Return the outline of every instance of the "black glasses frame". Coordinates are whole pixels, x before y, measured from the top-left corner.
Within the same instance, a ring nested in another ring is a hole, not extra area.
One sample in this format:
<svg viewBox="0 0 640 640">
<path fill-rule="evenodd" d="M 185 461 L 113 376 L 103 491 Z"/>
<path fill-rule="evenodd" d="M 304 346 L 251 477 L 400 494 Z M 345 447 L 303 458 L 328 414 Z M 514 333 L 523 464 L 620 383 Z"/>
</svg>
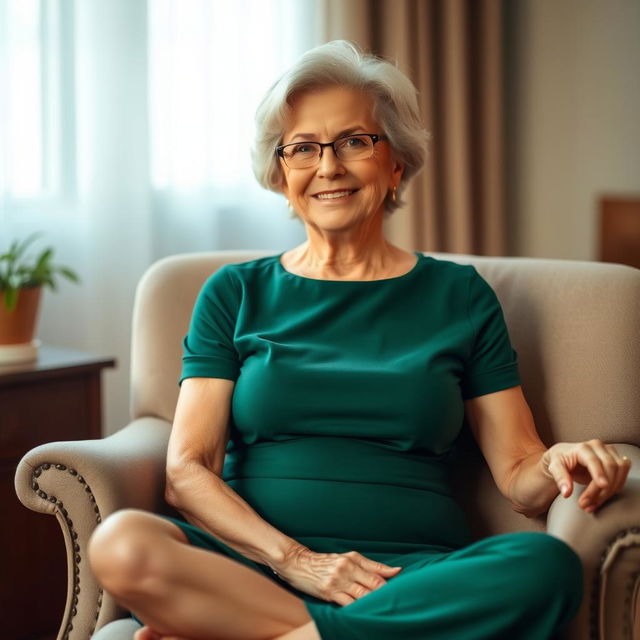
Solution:
<svg viewBox="0 0 640 640">
<path fill-rule="evenodd" d="M 324 143 L 313 141 L 302 141 L 278 146 L 275 148 L 275 152 L 278 157 L 282 158 L 286 165 L 286 160 L 284 156 L 284 149 L 290 146 L 305 144 L 312 144 L 320 146 L 320 154 L 318 158 L 318 162 L 320 161 L 323 155 L 324 148 L 328 146 L 332 147 L 335 155 L 338 156 L 335 144 L 341 140 L 352 137 L 360 137 L 365 136 L 371 138 L 373 146 L 380 141 L 388 141 L 387 137 L 382 135 L 365 133 L 355 133 L 343 136 L 342 136 L 332 142 Z"/>
</svg>

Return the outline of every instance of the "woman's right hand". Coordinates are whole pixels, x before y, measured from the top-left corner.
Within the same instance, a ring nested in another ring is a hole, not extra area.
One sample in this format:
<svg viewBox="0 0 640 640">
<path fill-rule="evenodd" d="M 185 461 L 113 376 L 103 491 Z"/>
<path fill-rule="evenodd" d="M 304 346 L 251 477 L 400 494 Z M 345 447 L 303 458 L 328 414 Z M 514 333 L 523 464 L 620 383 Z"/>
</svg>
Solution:
<svg viewBox="0 0 640 640">
<path fill-rule="evenodd" d="M 403 567 L 392 567 L 370 559 L 356 551 L 351 551 L 344 553 L 317 553 L 303 546 L 293 548 L 286 560 L 273 570 L 295 588 L 322 600 L 333 601 L 344 606 L 387 584 L 385 578 L 394 577 Z"/>
</svg>

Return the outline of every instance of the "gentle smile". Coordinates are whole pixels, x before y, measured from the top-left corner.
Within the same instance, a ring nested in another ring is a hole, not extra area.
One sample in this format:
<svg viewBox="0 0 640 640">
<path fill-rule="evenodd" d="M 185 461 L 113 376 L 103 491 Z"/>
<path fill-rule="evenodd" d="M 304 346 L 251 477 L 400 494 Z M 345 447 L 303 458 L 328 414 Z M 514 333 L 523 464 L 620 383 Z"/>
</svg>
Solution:
<svg viewBox="0 0 640 640">
<path fill-rule="evenodd" d="M 314 195 L 313 197 L 323 200 L 329 200 L 336 199 L 345 198 L 349 196 L 357 191 L 357 190 L 346 190 L 331 192 L 327 192 Z"/>
</svg>

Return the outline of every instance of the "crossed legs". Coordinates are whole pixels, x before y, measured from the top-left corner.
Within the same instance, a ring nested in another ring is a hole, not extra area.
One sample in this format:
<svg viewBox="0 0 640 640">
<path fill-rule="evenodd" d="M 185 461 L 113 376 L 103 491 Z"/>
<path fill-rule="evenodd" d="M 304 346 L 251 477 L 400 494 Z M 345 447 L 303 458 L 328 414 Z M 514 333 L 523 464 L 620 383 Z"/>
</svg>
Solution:
<svg viewBox="0 0 640 640">
<path fill-rule="evenodd" d="M 184 533 L 172 522 L 148 512 L 134 509 L 124 509 L 112 514 L 101 523 L 91 537 L 89 545 L 89 562 L 98 582 L 123 606 L 130 610 L 150 628 L 176 640 L 321 640 L 315 624 L 309 615 L 303 601 L 264 576 L 224 555 L 190 545 Z"/>
</svg>

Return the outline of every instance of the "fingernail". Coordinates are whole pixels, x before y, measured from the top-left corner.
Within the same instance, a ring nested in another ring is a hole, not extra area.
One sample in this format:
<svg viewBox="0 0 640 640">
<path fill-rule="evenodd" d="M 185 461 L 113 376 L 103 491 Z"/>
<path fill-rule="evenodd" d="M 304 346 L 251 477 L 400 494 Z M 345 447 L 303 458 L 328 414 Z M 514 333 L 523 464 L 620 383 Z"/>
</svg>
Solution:
<svg viewBox="0 0 640 640">
<path fill-rule="evenodd" d="M 563 483 L 561 486 L 561 491 L 563 495 L 566 495 L 569 489 L 568 485 Z"/>
</svg>

